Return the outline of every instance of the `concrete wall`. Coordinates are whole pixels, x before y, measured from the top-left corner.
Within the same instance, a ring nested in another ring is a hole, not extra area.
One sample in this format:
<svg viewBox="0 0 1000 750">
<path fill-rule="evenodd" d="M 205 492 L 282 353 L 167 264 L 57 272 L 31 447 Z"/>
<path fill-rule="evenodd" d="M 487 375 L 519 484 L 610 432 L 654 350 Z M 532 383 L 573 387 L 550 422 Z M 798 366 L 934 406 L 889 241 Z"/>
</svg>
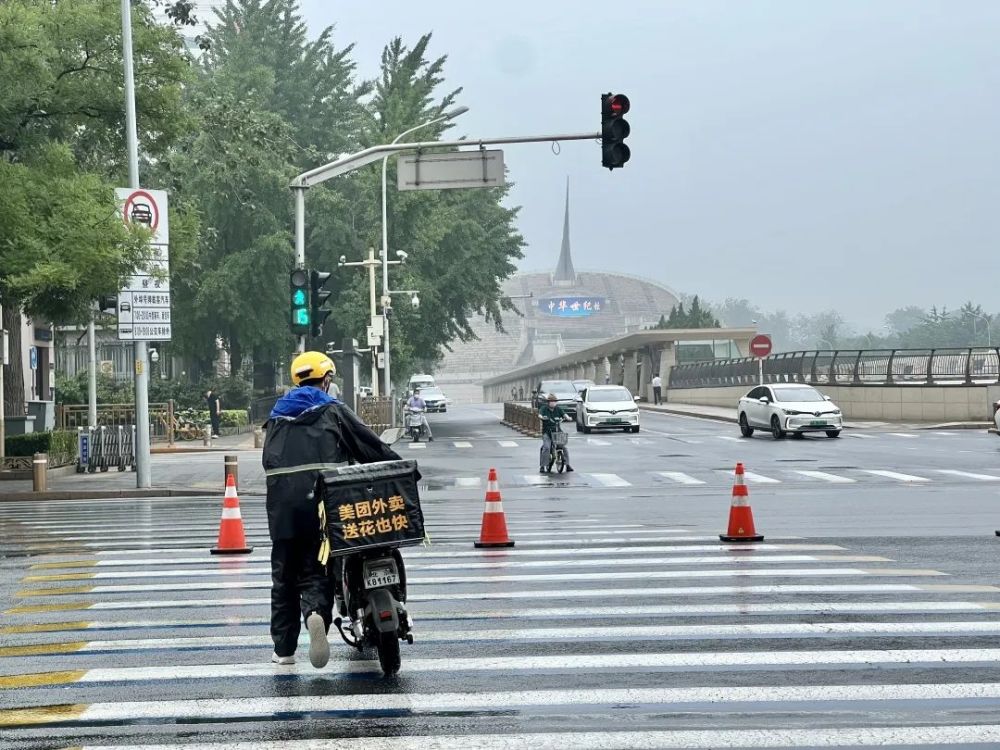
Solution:
<svg viewBox="0 0 1000 750">
<path fill-rule="evenodd" d="M 946 422 L 991 421 L 993 411 L 992 404 L 1000 398 L 1000 385 L 948 386 L 819 386 L 818 390 L 831 397 L 841 409 L 848 420 L 863 420 L 942 423 Z M 750 389 L 746 386 L 713 388 L 667 389 L 665 398 L 672 403 L 715 406 L 735 409 L 738 399 Z"/>
</svg>

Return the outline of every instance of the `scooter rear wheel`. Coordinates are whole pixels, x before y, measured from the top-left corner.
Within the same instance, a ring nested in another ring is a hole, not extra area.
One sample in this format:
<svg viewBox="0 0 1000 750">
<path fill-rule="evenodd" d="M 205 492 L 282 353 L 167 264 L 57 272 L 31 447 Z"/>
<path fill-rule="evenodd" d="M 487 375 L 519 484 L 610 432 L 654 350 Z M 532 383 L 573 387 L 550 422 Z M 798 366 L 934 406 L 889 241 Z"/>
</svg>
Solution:
<svg viewBox="0 0 1000 750">
<path fill-rule="evenodd" d="M 377 649 L 380 666 L 386 676 L 393 676 L 398 672 L 401 666 L 401 660 L 400 643 L 399 639 L 395 633 L 389 633 L 381 632 L 378 637 Z"/>
</svg>

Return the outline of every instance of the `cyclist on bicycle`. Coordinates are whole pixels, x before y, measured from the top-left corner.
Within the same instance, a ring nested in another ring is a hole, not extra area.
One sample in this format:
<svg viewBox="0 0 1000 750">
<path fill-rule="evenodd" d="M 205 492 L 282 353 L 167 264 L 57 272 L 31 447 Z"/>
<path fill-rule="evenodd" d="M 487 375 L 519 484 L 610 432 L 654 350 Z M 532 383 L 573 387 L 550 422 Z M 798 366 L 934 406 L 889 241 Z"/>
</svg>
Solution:
<svg viewBox="0 0 1000 750">
<path fill-rule="evenodd" d="M 556 394 L 550 393 L 547 396 L 547 402 L 539 410 L 539 416 L 542 424 L 543 442 L 540 451 L 540 473 L 548 473 L 549 459 L 553 449 L 552 434 L 558 430 L 561 422 L 570 420 L 568 416 L 562 408 L 558 406 Z M 567 445 L 562 448 L 566 465 L 565 471 L 570 472 L 574 471 L 570 463 L 570 457 Z"/>
</svg>

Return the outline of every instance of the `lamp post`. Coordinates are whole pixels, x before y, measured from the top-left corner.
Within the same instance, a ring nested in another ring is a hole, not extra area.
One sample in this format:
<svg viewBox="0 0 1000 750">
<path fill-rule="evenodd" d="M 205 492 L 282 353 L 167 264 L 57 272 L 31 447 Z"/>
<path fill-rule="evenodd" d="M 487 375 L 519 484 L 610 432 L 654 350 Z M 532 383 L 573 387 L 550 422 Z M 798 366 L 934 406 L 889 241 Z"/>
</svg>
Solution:
<svg viewBox="0 0 1000 750">
<path fill-rule="evenodd" d="M 369 274 L 370 295 L 370 310 L 371 322 L 374 322 L 376 315 L 376 300 L 375 269 L 380 263 L 375 257 L 374 248 L 369 247 L 367 259 L 359 262 L 347 262 L 346 256 L 341 256 L 338 263 L 338 267 L 362 267 L 367 269 Z M 372 397 L 376 399 L 379 395 L 377 359 L 376 348 L 372 347 Z"/>
<path fill-rule="evenodd" d="M 992 348 L 991 328 L 989 316 L 972 312 L 969 313 L 973 320 L 973 335 L 976 336 L 975 320 L 978 318 L 986 321 L 988 342 L 988 347 Z"/>
<path fill-rule="evenodd" d="M 381 252 L 382 264 L 382 291 L 383 299 L 389 298 L 388 271 L 389 262 L 387 220 L 387 165 L 390 153 L 383 158 L 382 169 L 381 204 L 382 248 Z M 408 135 L 431 125 L 454 119 L 468 111 L 468 107 L 460 106 L 436 118 L 424 122 L 399 134 L 391 143 L 395 144 Z M 383 345 L 385 386 L 386 395 L 391 395 L 392 391 L 391 370 L 391 361 L 389 339 L 389 315 L 384 315 Z"/>
</svg>

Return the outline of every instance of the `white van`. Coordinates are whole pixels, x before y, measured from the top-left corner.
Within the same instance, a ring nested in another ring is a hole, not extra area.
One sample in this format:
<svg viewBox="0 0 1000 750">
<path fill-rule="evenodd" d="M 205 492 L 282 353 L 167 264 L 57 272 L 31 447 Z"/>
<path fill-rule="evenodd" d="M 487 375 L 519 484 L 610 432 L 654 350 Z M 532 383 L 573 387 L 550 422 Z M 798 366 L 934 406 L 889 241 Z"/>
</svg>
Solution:
<svg viewBox="0 0 1000 750">
<path fill-rule="evenodd" d="M 408 389 L 411 393 L 416 387 L 430 387 L 436 384 L 433 376 L 424 374 L 415 374 L 411 376 L 408 385 Z"/>
</svg>

